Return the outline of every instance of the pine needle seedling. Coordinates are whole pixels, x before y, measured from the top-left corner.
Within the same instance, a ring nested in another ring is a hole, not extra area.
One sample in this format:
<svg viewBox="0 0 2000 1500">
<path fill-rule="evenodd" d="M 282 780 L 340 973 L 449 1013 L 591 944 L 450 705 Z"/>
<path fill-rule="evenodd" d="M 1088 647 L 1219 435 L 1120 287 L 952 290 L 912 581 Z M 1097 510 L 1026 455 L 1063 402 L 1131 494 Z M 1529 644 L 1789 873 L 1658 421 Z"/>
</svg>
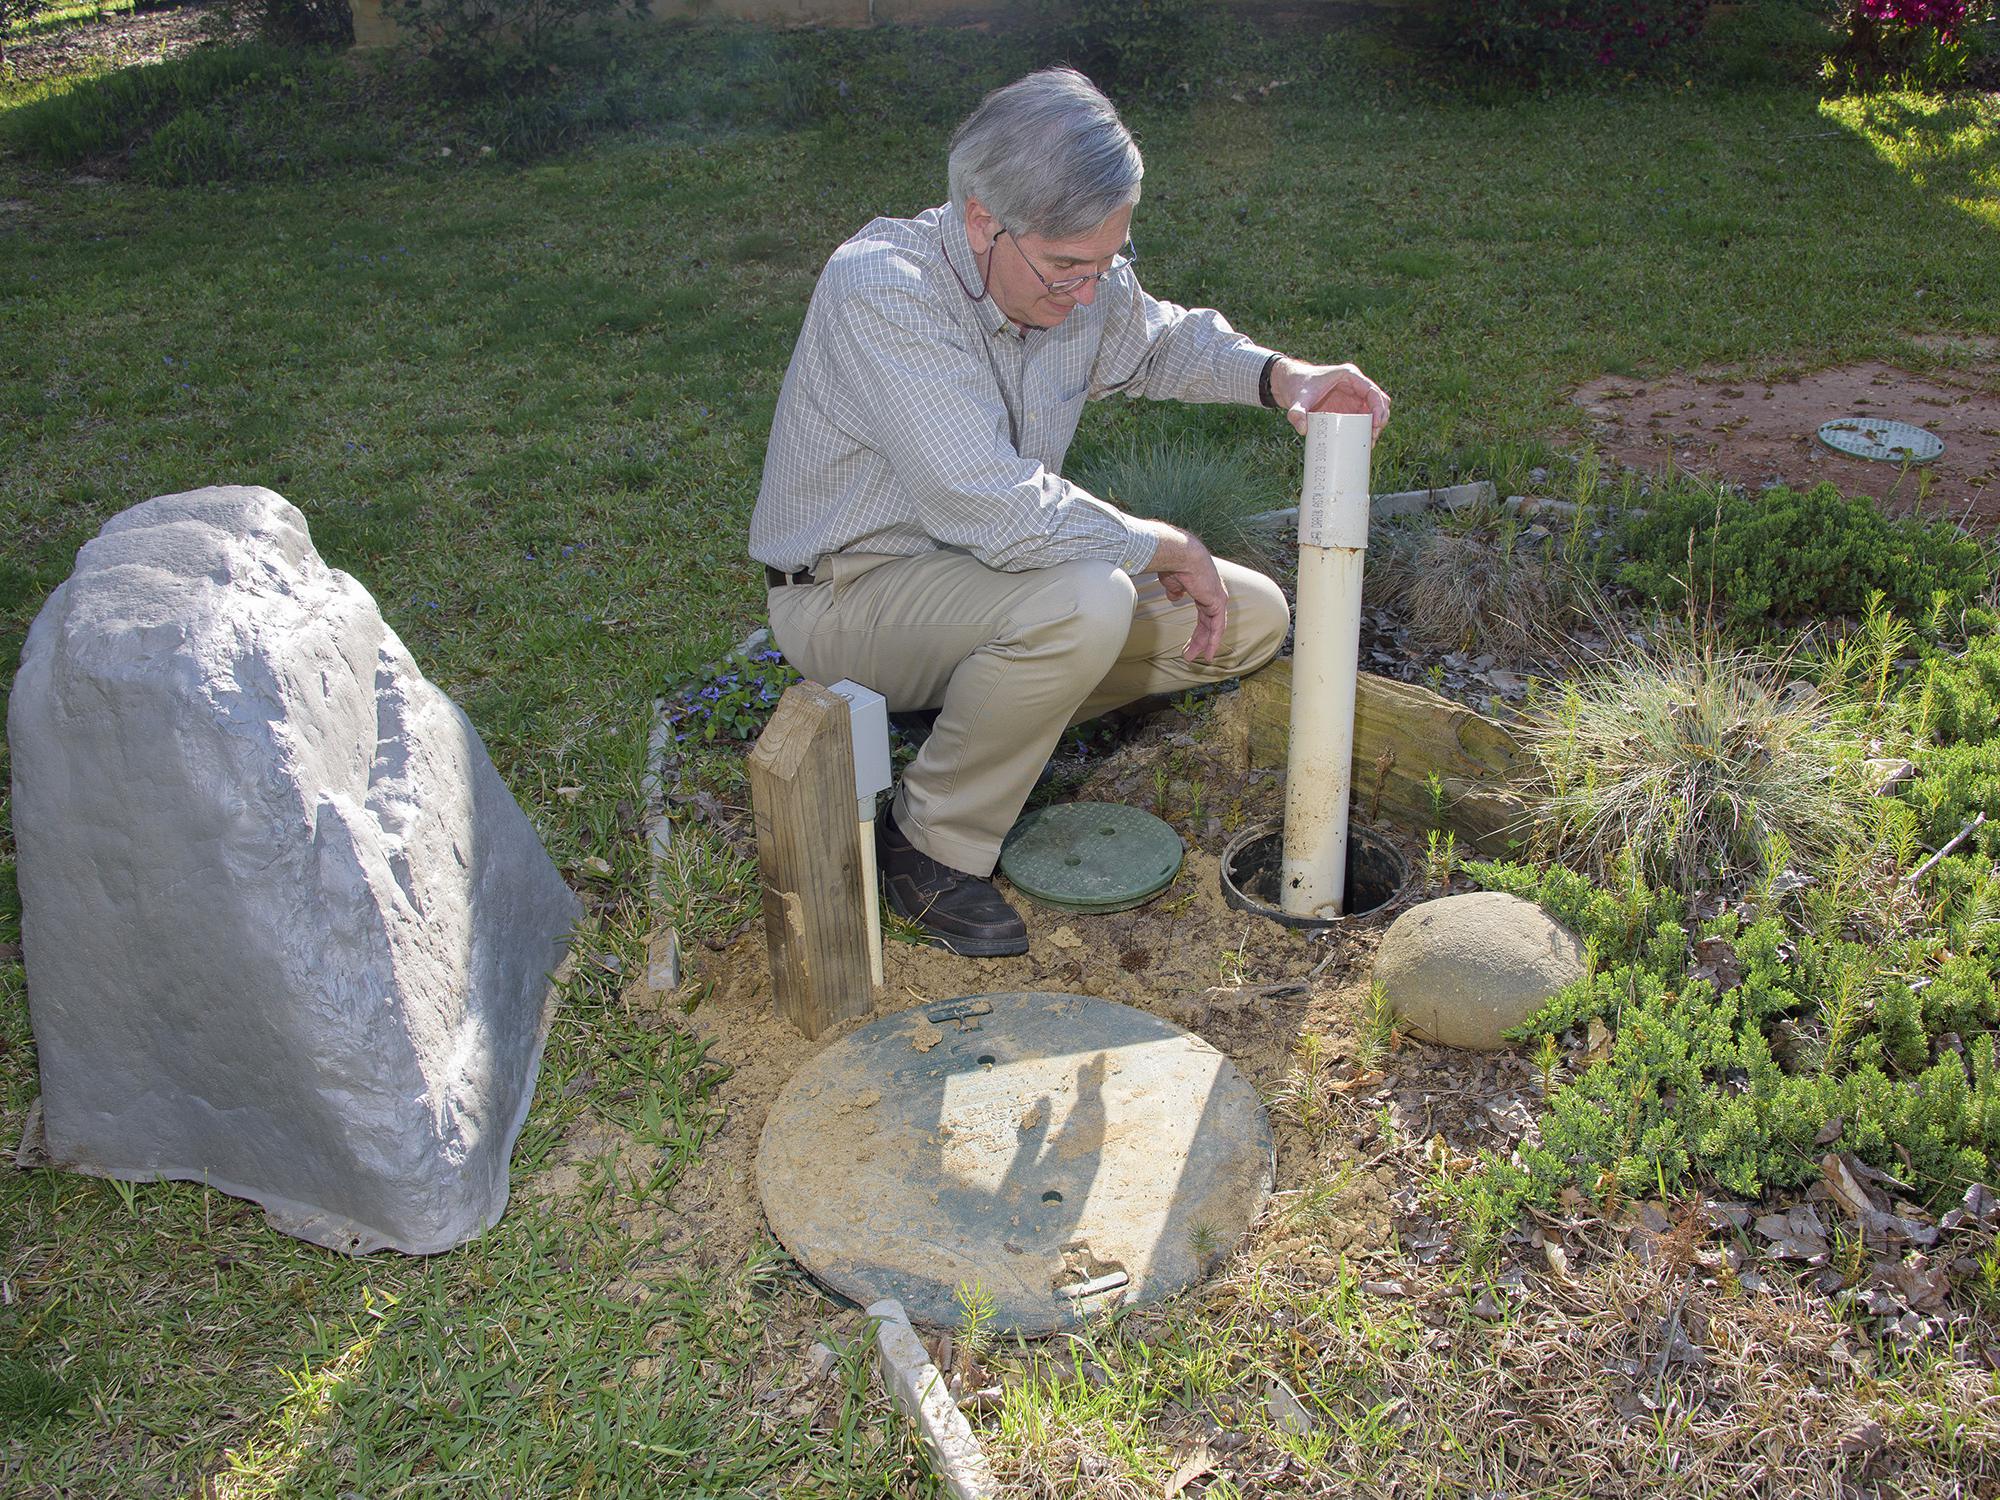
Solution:
<svg viewBox="0 0 2000 1500">
<path fill-rule="evenodd" d="M 1534 1058 L 1538 1074 L 1541 1094 L 1545 1101 L 1551 1099 L 1556 1088 L 1563 1080 L 1562 1051 L 1553 1033 L 1543 1033 Z"/>
<path fill-rule="evenodd" d="M 1435 827 L 1426 836 L 1425 879 L 1428 889 L 1446 891 L 1460 864 L 1455 832 L 1448 830 L 1441 835 Z"/>
<path fill-rule="evenodd" d="M 973 1364 L 983 1361 L 993 1346 L 995 1339 L 994 1322 L 997 1315 L 997 1300 L 981 1281 L 961 1281 L 954 1290 L 954 1301 L 959 1311 L 954 1336 L 960 1374 L 968 1373 Z"/>
<path fill-rule="evenodd" d="M 1393 1045 L 1396 1019 L 1395 1010 L 1385 987 L 1379 980 L 1371 984 L 1362 1022 L 1355 1040 L 1355 1065 L 1361 1072 L 1372 1072 L 1380 1069 L 1388 1057 Z"/>
<path fill-rule="evenodd" d="M 1245 953 L 1249 933 L 1247 927 L 1235 950 L 1224 950 L 1218 964 L 1218 983 L 1225 988 L 1238 988 L 1246 982 L 1247 975 Z"/>
<path fill-rule="evenodd" d="M 1210 1266 L 1220 1251 L 1221 1235 L 1214 1225 L 1204 1220 L 1197 1220 L 1189 1225 L 1189 1249 L 1198 1266 L 1205 1269 Z"/>
<path fill-rule="evenodd" d="M 1314 1032 L 1306 1032 L 1299 1037 L 1294 1049 L 1295 1065 L 1271 1100 L 1273 1111 L 1288 1116 L 1304 1131 L 1316 1151 L 1322 1145 L 1334 1126 L 1333 1097 L 1327 1073 L 1331 1059 L 1325 1038 Z"/>
</svg>

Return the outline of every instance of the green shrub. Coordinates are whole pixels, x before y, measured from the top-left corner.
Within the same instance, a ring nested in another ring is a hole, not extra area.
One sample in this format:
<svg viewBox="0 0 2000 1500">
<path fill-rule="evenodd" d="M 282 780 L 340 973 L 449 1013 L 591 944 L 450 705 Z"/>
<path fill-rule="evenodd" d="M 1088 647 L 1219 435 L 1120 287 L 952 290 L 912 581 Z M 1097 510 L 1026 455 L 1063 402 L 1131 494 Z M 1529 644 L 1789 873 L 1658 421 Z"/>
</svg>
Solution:
<svg viewBox="0 0 2000 1500">
<path fill-rule="evenodd" d="M 643 15 L 646 0 L 384 0 L 384 14 L 399 27 L 411 46 L 431 65 L 438 80 L 457 92 L 472 95 L 495 93 L 548 81 L 582 29 L 589 23 L 604 23 L 622 11 Z"/>
<path fill-rule="evenodd" d="M 1556 996 L 1514 1035 L 1554 1035 L 1598 1019 L 1612 1036 L 1607 1058 L 1587 1064 L 1551 1098 L 1536 1144 L 1524 1146 L 1513 1165 L 1494 1160 L 1460 1195 L 1474 1226 L 1506 1222 L 1523 1202 L 1548 1202 L 1569 1185 L 1597 1196 L 1674 1194 L 1692 1180 L 1745 1198 L 1811 1181 L 1826 1150 L 1847 1151 L 1906 1180 L 1933 1203 L 1947 1200 L 2000 1165 L 2000 1085 L 1994 1067 L 1995 975 L 2000 943 L 1984 944 L 1977 953 L 1952 953 L 1927 938 L 1876 945 L 1791 930 L 1774 915 L 1741 925 L 1733 914 L 1703 925 L 1702 941 L 1727 945 L 1741 979 L 1723 984 L 1691 970 L 1678 927 L 1660 922 L 1630 961 L 1597 968 Z M 1477 863 L 1468 867 L 1476 880 L 1573 913 L 1599 935 L 1617 906 L 1578 893 L 1569 871 Z M 1941 1046 L 1946 1030 L 1960 1041 Z"/>
<path fill-rule="evenodd" d="M 1545 83 L 1585 77 L 1672 74 L 1686 67 L 1707 19 L 1711 0 L 1432 0 L 1423 12 L 1433 43 L 1472 67 Z"/>
<path fill-rule="evenodd" d="M 1716 8 L 1705 31 L 1704 50 L 1709 53 L 1713 72 L 1726 82 L 1740 85 L 1809 84 L 1817 80 L 1836 38 L 1833 18 L 1824 0 L 1753 0 L 1749 3 Z"/>
<path fill-rule="evenodd" d="M 1829 60 L 1833 74 L 1855 88 L 1871 90 L 1897 83 L 1920 88 L 1947 89 L 1963 82 L 1978 51 L 1978 44 L 1968 40 L 1968 23 L 1978 23 L 1980 7 L 1963 0 L 1844 0 L 1837 18 L 1844 38 Z"/>
<path fill-rule="evenodd" d="M 1922 667 L 1917 697 L 1916 732 L 1937 743 L 1982 742 L 1992 737 L 2000 720 L 2000 634 L 1987 634 L 1973 638 L 1960 656 L 1932 651 Z"/>
<path fill-rule="evenodd" d="M 350 0 L 261 0 L 260 32 L 267 38 L 282 45 L 342 47 L 352 45 L 354 38 L 353 16 Z"/>
<path fill-rule="evenodd" d="M 1216 0 L 1038 0 L 1035 16 L 1036 45 L 1044 61 L 1065 63 L 1083 72 L 1111 95 L 1185 96 L 1193 92 L 1216 57 L 1231 22 Z"/>
<path fill-rule="evenodd" d="M 1687 605 L 1691 579 L 1696 608 L 1713 608 L 1722 623 L 1744 630 L 1785 622 L 1860 614 L 1877 590 L 1905 619 L 1927 619 L 1940 591 L 1954 609 L 1972 601 L 1993 582 L 1991 559 L 1982 544 L 1946 523 L 1887 518 L 1867 497 L 1845 498 L 1829 483 L 1801 492 L 1779 487 L 1755 495 L 1735 496 L 1685 489 L 1654 496 L 1626 521 L 1621 541 L 1627 561 L 1618 581 L 1675 613 Z"/>
<path fill-rule="evenodd" d="M 1941 846 L 1981 813 L 1987 818 L 1963 848 L 2000 860 L 2000 738 L 1984 744 L 1963 743 L 1934 747 L 1920 752 L 1917 778 L 1904 792 L 1905 800 L 1917 811 L 1920 836 L 1934 846 Z"/>
</svg>

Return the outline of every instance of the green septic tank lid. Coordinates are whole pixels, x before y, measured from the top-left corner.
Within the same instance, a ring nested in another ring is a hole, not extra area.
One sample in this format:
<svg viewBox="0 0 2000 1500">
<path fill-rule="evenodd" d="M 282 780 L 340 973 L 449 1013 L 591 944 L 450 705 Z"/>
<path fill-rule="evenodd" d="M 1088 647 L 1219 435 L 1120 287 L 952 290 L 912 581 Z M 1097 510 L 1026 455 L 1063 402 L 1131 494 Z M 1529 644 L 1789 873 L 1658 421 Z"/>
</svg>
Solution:
<svg viewBox="0 0 2000 1500">
<path fill-rule="evenodd" d="M 1944 442 L 1934 434 L 1910 423 L 1882 418 L 1851 416 L 1824 423 L 1817 431 L 1819 440 L 1834 451 L 1865 459 L 1915 465 L 1927 464 L 1938 458 L 1944 450 Z"/>
<path fill-rule="evenodd" d="M 1108 803 L 1070 803 L 1038 809 L 1021 818 L 1007 836 L 1000 855 L 1000 871 L 1020 891 L 1042 904 L 1065 910 L 1092 913 L 1114 912 L 1136 907 L 1163 892 L 1181 868 L 1185 850 L 1178 834 L 1162 820 L 1133 807 Z"/>
<path fill-rule="evenodd" d="M 915 1323 L 946 1328 L 962 1322 L 961 1289 L 980 1288 L 993 1299 L 995 1333 L 1043 1334 L 1072 1327 L 1115 1306 L 1153 1303 L 1203 1278 L 1230 1252 L 1265 1203 L 1273 1183 L 1274 1141 L 1261 1099 L 1231 1061 L 1203 1040 L 1145 1010 L 1094 998 L 1045 991 L 966 996 L 883 1017 L 830 1044 L 799 1069 L 766 1114 L 756 1166 L 759 1195 L 774 1234 L 816 1281 L 860 1305 L 895 1296 Z"/>
</svg>

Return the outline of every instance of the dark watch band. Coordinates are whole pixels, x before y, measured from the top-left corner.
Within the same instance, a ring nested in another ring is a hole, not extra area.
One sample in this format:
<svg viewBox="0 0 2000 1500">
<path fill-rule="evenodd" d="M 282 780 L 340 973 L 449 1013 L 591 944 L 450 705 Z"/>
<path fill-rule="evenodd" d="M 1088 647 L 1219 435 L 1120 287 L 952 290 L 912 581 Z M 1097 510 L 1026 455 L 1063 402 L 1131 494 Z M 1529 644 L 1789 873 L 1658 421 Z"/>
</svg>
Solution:
<svg viewBox="0 0 2000 1500">
<path fill-rule="evenodd" d="M 1275 367 L 1281 358 L 1281 354 L 1273 353 L 1267 358 L 1260 373 L 1258 389 L 1260 404 L 1267 408 L 1276 409 L 1278 404 L 1275 398 L 1272 387 L 1272 378 Z"/>
</svg>

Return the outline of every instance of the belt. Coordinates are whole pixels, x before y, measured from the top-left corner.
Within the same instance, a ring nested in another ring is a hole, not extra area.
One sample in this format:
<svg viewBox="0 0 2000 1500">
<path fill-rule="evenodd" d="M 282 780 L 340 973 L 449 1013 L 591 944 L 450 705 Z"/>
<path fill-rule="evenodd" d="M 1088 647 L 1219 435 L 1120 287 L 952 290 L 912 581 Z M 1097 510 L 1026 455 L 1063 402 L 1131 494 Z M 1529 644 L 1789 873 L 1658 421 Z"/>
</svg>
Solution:
<svg viewBox="0 0 2000 1500">
<path fill-rule="evenodd" d="M 816 581 L 811 569 L 801 569 L 792 573 L 787 573 L 771 565 L 766 564 L 767 586 L 774 588 L 792 585 L 813 585 Z"/>
</svg>

